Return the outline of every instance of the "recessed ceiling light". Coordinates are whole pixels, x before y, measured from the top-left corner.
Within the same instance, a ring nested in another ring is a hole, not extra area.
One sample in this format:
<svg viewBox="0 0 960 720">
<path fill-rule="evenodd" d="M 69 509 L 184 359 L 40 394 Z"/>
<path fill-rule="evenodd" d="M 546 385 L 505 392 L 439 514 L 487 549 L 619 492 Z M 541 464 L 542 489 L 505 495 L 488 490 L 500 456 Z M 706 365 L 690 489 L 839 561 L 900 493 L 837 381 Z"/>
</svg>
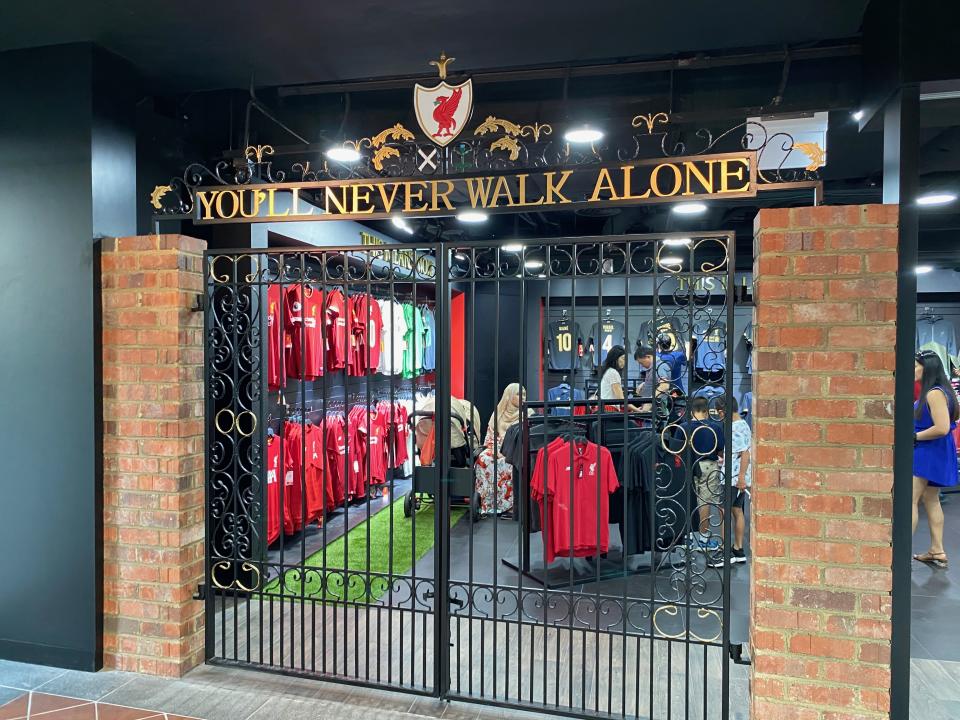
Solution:
<svg viewBox="0 0 960 720">
<path fill-rule="evenodd" d="M 537 276 L 539 278 L 546 278 L 547 276 L 546 274 L 542 273 Z"/>
<path fill-rule="evenodd" d="M 661 265 L 681 265 L 683 262 L 683 258 L 678 256 L 662 256 L 659 261 Z"/>
<path fill-rule="evenodd" d="M 566 131 L 564 138 L 567 142 L 579 144 L 584 144 L 596 142 L 603 137 L 603 132 L 588 125 L 584 125 L 577 128 L 573 128 Z"/>
<path fill-rule="evenodd" d="M 916 268 L 916 274 L 923 274 L 931 272 L 935 268 L 930 265 L 918 265 Z"/>
<path fill-rule="evenodd" d="M 338 162 L 349 163 L 356 162 L 361 159 L 361 155 L 356 149 L 342 146 L 335 146 L 326 150 L 325 155 L 330 159 Z"/>
<path fill-rule="evenodd" d="M 461 252 L 456 252 L 455 254 L 454 252 L 454 257 L 459 260 L 468 260 L 468 256 L 465 254 Z"/>
<path fill-rule="evenodd" d="M 458 213 L 456 217 L 460 222 L 469 223 L 478 223 L 485 222 L 488 218 L 487 214 L 481 211 L 473 210 L 463 210 Z"/>
<path fill-rule="evenodd" d="M 664 245 L 669 246 L 683 246 L 690 245 L 692 241 L 691 238 L 686 237 L 684 238 L 668 238 L 664 240 Z"/>
<path fill-rule="evenodd" d="M 520 243 L 508 243 L 501 246 L 501 250 L 505 252 L 516 253 L 520 252 L 524 249 L 524 245 Z"/>
<path fill-rule="evenodd" d="M 391 221 L 394 226 L 404 231 L 409 234 L 413 234 L 414 230 L 407 222 L 403 217 L 391 217 Z"/>
<path fill-rule="evenodd" d="M 923 206 L 934 206 L 946 204 L 953 202 L 958 198 L 954 193 L 940 192 L 935 192 L 922 195 L 917 198 L 917 204 Z"/>
<path fill-rule="evenodd" d="M 859 122 L 863 118 L 865 114 L 863 110 L 858 110 L 852 113 L 852 117 L 855 121 Z"/>
<path fill-rule="evenodd" d="M 526 260 L 524 264 L 527 269 L 536 270 L 542 268 L 545 263 L 541 260 L 534 259 Z"/>
<path fill-rule="evenodd" d="M 697 202 L 689 202 L 685 203 L 681 203 L 673 206 L 672 211 L 677 214 L 691 215 L 694 214 L 701 214 L 707 210 L 707 206 L 703 203 Z"/>
</svg>

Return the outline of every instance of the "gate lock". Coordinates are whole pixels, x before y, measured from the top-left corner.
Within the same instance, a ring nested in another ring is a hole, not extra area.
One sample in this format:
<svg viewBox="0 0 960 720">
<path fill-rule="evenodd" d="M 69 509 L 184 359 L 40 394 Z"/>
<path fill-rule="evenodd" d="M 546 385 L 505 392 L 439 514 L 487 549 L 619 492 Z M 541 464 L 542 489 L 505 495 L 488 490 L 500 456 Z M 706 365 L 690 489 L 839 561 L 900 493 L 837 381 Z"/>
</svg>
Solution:
<svg viewBox="0 0 960 720">
<path fill-rule="evenodd" d="M 466 601 L 453 596 L 448 593 L 448 603 L 457 606 L 458 608 L 462 608 L 466 605 Z M 431 590 L 424 592 L 424 599 L 435 599 L 435 592 Z"/>
</svg>

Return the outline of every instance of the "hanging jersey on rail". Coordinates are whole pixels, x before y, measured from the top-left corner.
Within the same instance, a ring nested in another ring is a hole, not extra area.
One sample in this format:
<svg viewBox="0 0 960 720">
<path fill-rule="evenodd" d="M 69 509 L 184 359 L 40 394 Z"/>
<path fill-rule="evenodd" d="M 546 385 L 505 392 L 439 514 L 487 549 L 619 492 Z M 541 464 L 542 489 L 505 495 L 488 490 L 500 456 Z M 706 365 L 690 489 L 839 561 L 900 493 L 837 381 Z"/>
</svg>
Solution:
<svg viewBox="0 0 960 720">
<path fill-rule="evenodd" d="M 593 361 L 596 367 L 602 365 L 610 349 L 617 345 L 624 346 L 624 323 L 609 319 L 605 319 L 591 326 L 591 340 L 593 355 Z"/>
<path fill-rule="evenodd" d="M 697 343 L 695 357 L 695 369 L 701 372 L 714 374 L 723 372 L 725 368 L 726 352 L 726 323 L 719 322 L 697 330 Z"/>
<path fill-rule="evenodd" d="M 285 321 L 291 338 L 293 355 L 290 367 L 292 376 L 306 380 L 314 380 L 323 375 L 324 369 L 324 297 L 323 292 L 308 285 L 295 284 L 290 286 L 286 292 Z"/>
<path fill-rule="evenodd" d="M 283 442 L 276 436 L 270 436 L 267 440 L 267 543 L 271 544 L 279 538 L 281 529 L 280 486 L 281 474 L 288 485 L 293 485 L 293 467 L 292 458 L 286 453 L 284 459 L 283 472 L 281 472 L 280 458 L 281 454 L 280 449 Z"/>
<path fill-rule="evenodd" d="M 348 318 L 347 305 L 343 293 L 336 288 L 327 292 L 326 307 L 326 340 L 327 368 L 332 371 L 341 370 L 346 368 L 348 360 L 347 348 Z"/>
<path fill-rule="evenodd" d="M 574 322 L 565 319 L 549 323 L 547 329 L 548 335 L 546 339 L 547 355 L 547 369 L 554 371 L 566 371 L 573 370 L 579 367 L 579 360 L 578 347 L 582 342 L 579 325 Z"/>
</svg>

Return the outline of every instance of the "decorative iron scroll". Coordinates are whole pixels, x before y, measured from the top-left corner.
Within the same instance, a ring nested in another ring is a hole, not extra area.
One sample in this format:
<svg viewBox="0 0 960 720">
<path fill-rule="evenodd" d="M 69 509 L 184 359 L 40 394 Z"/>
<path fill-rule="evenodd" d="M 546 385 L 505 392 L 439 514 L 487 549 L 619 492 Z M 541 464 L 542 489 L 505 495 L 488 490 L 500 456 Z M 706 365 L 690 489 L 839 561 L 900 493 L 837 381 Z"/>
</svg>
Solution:
<svg viewBox="0 0 960 720">
<path fill-rule="evenodd" d="M 292 158 L 279 161 L 271 145 L 257 145 L 246 148 L 242 157 L 211 164 L 191 163 L 180 176 L 154 188 L 149 199 L 158 216 L 194 214 L 197 188 L 204 186 L 236 187 L 264 183 L 339 181 L 392 178 L 452 178 L 473 173 L 496 173 L 509 171 L 562 169 L 663 158 L 693 157 L 714 153 L 756 150 L 759 183 L 768 184 L 817 180 L 825 155 L 816 143 L 797 143 L 788 132 L 769 132 L 761 122 L 746 121 L 719 132 L 708 128 L 693 129 L 673 123 L 665 112 L 635 115 L 629 129 L 611 133 L 600 142 L 580 146 L 563 141 L 552 124 L 536 122 L 524 124 L 488 115 L 470 132 L 443 148 L 428 140 L 420 140 L 399 121 L 371 136 L 344 141 L 343 145 L 357 152 L 360 160 L 350 163 L 332 161 L 317 154 L 315 158 Z M 805 168 L 785 168 L 784 163 L 794 150 L 804 153 L 811 160 Z M 764 169 L 766 157 L 783 155 L 777 167 Z"/>
</svg>

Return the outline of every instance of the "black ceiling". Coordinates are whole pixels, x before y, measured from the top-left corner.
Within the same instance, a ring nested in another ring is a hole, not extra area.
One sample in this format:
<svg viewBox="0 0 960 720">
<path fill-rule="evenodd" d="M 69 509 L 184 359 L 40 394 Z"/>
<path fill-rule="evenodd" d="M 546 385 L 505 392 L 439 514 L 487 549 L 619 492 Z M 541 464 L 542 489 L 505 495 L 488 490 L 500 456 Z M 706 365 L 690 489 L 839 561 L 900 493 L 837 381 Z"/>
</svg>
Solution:
<svg viewBox="0 0 960 720">
<path fill-rule="evenodd" d="M 550 2 L 470 2 L 443 0 L 349 2 L 282 0 L 263 2 L 213 0 L 148 3 L 111 0 L 58 3 L 40 2 L 5 2 L 0 27 L 0 51 L 74 42 L 93 42 L 131 61 L 158 88 L 166 92 L 238 87 L 280 85 L 431 72 L 426 63 L 443 49 L 457 57 L 456 70 L 469 70 L 658 56 L 744 47 L 793 45 L 857 35 L 867 0 L 808 0 L 798 3 L 745 0 L 729 3 L 712 0 L 682 0 L 670 3 L 558 0 Z"/>
</svg>

